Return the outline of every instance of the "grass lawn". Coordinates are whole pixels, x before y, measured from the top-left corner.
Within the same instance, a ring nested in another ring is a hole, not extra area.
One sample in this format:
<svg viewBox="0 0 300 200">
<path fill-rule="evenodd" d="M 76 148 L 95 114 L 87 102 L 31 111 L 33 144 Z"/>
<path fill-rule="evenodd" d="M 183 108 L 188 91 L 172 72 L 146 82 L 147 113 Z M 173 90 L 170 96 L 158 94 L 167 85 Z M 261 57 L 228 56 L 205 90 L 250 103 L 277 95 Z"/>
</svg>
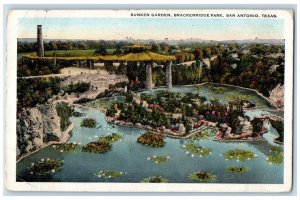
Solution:
<svg viewBox="0 0 300 200">
<path fill-rule="evenodd" d="M 64 57 L 81 56 L 92 56 L 94 53 L 95 49 L 89 49 L 87 50 L 56 50 L 56 56 L 59 57 Z M 45 56 L 48 57 L 52 57 L 54 52 L 55 51 L 45 51 Z M 31 53 L 26 53 L 18 54 L 18 57 L 24 55 L 36 55 L 36 52 L 29 52 Z M 108 54 L 112 54 L 115 50 L 116 49 L 107 49 Z"/>
</svg>

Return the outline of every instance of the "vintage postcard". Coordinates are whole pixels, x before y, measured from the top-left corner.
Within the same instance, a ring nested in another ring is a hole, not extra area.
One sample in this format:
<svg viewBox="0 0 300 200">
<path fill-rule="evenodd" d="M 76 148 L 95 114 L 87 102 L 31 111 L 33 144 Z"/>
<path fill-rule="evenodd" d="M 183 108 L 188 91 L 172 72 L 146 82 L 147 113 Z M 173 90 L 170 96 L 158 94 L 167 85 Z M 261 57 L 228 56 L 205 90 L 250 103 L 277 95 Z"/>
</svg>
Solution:
<svg viewBox="0 0 300 200">
<path fill-rule="evenodd" d="M 13 191 L 33 191 L 178 192 L 289 192 L 292 187 L 292 156 L 293 71 L 293 11 L 286 10 L 176 10 L 14 10 L 9 12 L 7 24 L 6 109 L 6 158 L 5 165 L 6 187 Z"/>
</svg>

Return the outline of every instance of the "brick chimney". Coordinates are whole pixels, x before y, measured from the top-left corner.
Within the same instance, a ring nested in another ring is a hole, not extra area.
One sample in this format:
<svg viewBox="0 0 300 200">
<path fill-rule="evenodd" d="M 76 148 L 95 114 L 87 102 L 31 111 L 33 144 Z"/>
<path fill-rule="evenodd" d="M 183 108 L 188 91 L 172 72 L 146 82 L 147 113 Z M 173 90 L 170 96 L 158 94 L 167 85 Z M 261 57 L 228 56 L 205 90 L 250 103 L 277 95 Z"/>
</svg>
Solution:
<svg viewBox="0 0 300 200">
<path fill-rule="evenodd" d="M 40 57 L 44 57 L 44 46 L 43 42 L 42 29 L 42 25 L 37 25 L 37 56 Z"/>
</svg>

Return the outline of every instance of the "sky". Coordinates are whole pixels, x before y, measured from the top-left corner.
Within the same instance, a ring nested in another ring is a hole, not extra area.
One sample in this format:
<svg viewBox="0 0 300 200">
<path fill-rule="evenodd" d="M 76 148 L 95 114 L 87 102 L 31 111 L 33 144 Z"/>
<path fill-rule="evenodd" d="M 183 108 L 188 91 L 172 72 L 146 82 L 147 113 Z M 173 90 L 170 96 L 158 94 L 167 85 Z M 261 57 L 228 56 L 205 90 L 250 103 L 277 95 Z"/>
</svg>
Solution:
<svg viewBox="0 0 300 200">
<path fill-rule="evenodd" d="M 109 40 L 123 40 L 130 36 L 134 39 L 149 39 L 162 40 L 166 38 L 170 39 L 185 39 L 194 38 L 206 40 L 231 40 L 252 39 L 256 38 L 263 39 L 284 39 L 284 19 L 267 19 L 235 18 L 148 18 L 23 18 L 18 21 L 18 38 L 36 38 L 36 25 L 40 23 L 43 27 L 43 35 L 44 39 L 77 39 L 96 40 L 100 39 Z"/>
</svg>

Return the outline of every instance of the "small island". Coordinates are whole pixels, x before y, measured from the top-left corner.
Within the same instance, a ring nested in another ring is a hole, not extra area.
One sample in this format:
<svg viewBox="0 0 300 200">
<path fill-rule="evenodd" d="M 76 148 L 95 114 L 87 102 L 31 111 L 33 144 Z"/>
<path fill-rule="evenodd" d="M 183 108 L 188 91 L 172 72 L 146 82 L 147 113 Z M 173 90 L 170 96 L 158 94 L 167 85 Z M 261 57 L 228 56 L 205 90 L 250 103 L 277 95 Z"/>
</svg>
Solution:
<svg viewBox="0 0 300 200">
<path fill-rule="evenodd" d="M 48 174 L 54 173 L 59 170 L 61 170 L 63 165 L 63 161 L 62 160 L 47 158 L 46 159 L 42 158 L 39 162 L 35 163 L 31 163 L 31 166 L 27 168 L 27 173 L 28 173 L 32 175 L 44 176 Z"/>
<path fill-rule="evenodd" d="M 82 151 L 84 152 L 95 153 L 104 153 L 109 151 L 113 148 L 112 147 L 111 143 L 107 142 L 91 142 L 82 147 Z"/>
<path fill-rule="evenodd" d="M 91 118 L 87 118 L 83 119 L 80 125 L 81 125 L 81 127 L 91 128 L 95 128 L 96 126 L 96 120 Z"/>
<path fill-rule="evenodd" d="M 165 142 L 162 135 L 160 134 L 149 131 L 147 131 L 138 138 L 137 141 L 138 142 L 144 145 L 154 147 L 163 147 L 165 144 Z"/>
</svg>

